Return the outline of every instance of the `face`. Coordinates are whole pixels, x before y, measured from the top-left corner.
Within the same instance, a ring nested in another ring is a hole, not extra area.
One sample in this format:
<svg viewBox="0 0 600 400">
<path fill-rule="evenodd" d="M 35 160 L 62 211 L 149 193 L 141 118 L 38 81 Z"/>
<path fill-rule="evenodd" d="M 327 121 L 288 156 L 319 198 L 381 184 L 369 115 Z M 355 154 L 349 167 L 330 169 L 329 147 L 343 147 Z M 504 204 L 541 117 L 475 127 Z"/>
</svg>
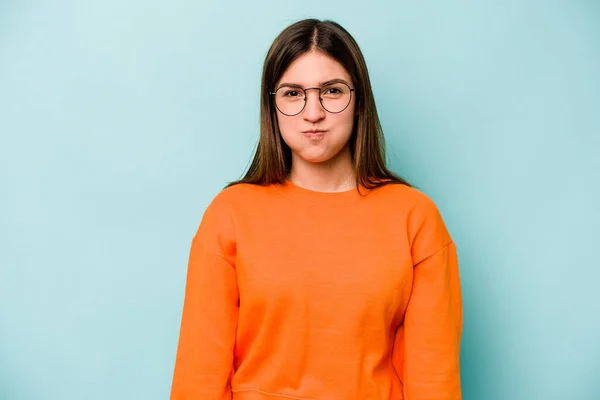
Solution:
<svg viewBox="0 0 600 400">
<path fill-rule="evenodd" d="M 355 95 L 352 91 L 351 101 L 347 108 L 339 113 L 331 113 L 325 110 L 319 101 L 319 90 L 307 90 L 306 95 L 306 104 L 300 115 L 288 116 L 277 110 L 277 119 L 282 138 L 292 151 L 292 164 L 300 162 L 320 163 L 333 160 L 339 157 L 351 157 L 347 144 L 352 132 L 355 112 Z M 345 81 L 350 88 L 354 87 L 351 77 L 342 65 L 333 59 L 316 51 L 311 51 L 301 56 L 290 65 L 276 85 L 276 89 L 285 84 L 291 84 L 306 88 L 320 87 L 325 83 L 331 80 L 338 79 Z M 324 131 L 321 133 L 307 133 L 311 130 Z"/>
</svg>

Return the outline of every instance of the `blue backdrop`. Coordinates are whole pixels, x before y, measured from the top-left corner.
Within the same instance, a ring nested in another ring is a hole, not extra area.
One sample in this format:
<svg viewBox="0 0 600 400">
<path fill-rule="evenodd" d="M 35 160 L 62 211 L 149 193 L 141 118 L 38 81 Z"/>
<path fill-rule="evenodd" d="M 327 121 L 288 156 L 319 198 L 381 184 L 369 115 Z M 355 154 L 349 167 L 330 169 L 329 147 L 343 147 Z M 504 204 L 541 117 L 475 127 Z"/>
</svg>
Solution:
<svg viewBox="0 0 600 400">
<path fill-rule="evenodd" d="M 592 0 L 554 1 L 302 1 L 220 3 L 185 0 L 27 1 L 3 0 L 0 11 L 0 400 L 168 399 L 178 335 L 189 245 L 207 204 L 227 181 L 237 179 L 247 166 L 258 137 L 258 101 L 262 61 L 271 42 L 286 25 L 304 17 L 332 18 L 353 33 L 365 55 L 387 141 L 391 167 L 435 199 L 459 248 L 465 312 L 462 358 L 464 400 L 600 400 L 600 261 L 600 116 L 600 2 Z"/>
</svg>

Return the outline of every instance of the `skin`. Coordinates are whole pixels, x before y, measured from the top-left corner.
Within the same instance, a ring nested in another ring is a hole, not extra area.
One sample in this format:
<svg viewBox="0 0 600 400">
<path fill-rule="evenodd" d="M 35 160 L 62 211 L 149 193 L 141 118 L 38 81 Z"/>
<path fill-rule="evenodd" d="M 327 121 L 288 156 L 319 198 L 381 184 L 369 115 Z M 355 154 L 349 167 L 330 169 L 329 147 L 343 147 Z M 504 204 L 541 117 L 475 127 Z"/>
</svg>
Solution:
<svg viewBox="0 0 600 400">
<path fill-rule="evenodd" d="M 356 187 L 348 143 L 353 129 L 355 110 L 355 95 L 348 107 L 340 113 L 335 114 L 327 112 L 321 105 L 318 98 L 319 94 L 317 90 L 308 90 L 307 95 L 307 102 L 303 112 L 294 116 L 287 116 L 277 111 L 277 119 L 283 140 L 292 150 L 292 167 L 288 179 L 293 183 L 306 189 L 327 192 L 336 192 L 350 190 Z M 277 89 L 281 83 L 299 84 L 303 88 L 319 87 L 320 83 L 333 79 L 344 79 L 350 87 L 354 87 L 351 77 L 342 65 L 333 59 L 317 51 L 311 51 L 301 56 L 290 65 L 276 85 Z M 325 134 L 316 138 L 309 137 L 302 132 L 312 129 L 325 130 Z"/>
</svg>

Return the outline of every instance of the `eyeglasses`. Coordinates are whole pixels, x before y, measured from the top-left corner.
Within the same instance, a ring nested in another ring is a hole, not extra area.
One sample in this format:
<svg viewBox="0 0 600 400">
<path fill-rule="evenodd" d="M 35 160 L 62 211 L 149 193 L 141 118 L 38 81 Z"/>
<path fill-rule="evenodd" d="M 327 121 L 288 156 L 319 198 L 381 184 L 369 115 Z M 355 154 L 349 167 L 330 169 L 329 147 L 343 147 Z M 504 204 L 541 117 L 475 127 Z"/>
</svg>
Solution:
<svg viewBox="0 0 600 400">
<path fill-rule="evenodd" d="M 304 110 L 307 100 L 307 90 L 319 90 L 319 100 L 323 108 L 330 113 L 339 113 L 345 110 L 350 104 L 352 97 L 352 92 L 356 90 L 341 82 L 329 83 L 320 88 L 319 87 L 309 88 L 301 88 L 300 86 L 290 85 L 283 86 L 274 92 L 269 92 L 269 95 L 275 96 L 275 104 L 277 109 L 283 114 L 287 116 L 294 116 L 299 114 Z"/>
</svg>

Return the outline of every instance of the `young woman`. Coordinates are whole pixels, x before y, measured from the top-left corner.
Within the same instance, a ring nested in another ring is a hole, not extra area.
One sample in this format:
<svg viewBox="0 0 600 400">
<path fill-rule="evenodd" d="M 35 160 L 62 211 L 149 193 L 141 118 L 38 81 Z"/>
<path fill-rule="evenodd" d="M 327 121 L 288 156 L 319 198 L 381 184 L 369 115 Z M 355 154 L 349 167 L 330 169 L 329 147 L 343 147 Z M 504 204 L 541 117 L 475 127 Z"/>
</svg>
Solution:
<svg viewBox="0 0 600 400">
<path fill-rule="evenodd" d="M 462 327 L 462 304 L 456 248 L 433 201 L 385 168 L 384 142 L 365 62 L 356 41 L 337 22 L 308 19 L 289 26 L 276 38 L 266 57 L 262 79 L 260 141 L 251 166 L 243 179 L 229 184 L 207 207 L 191 246 L 181 327 L 171 392 L 171 400 L 460 400 L 459 350 Z"/>
</svg>

